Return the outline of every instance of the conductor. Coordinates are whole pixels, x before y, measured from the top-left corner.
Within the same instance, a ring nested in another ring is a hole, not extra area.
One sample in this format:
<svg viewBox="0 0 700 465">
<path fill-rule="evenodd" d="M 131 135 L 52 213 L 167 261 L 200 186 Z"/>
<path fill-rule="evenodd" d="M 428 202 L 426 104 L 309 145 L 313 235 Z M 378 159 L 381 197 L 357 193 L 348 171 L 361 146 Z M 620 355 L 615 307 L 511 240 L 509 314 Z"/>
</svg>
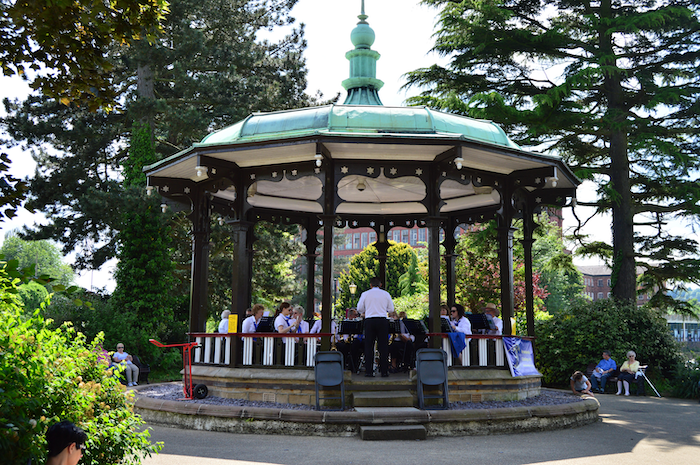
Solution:
<svg viewBox="0 0 700 465">
<path fill-rule="evenodd" d="M 366 377 L 373 377 L 374 344 L 377 340 L 379 352 L 379 364 L 382 377 L 388 377 L 388 346 L 389 330 L 388 313 L 395 310 L 392 299 L 389 293 L 381 289 L 381 280 L 377 277 L 372 277 L 370 281 L 371 289 L 363 292 L 359 300 L 357 308 L 360 313 L 364 315 L 365 347 L 365 355 Z"/>
</svg>

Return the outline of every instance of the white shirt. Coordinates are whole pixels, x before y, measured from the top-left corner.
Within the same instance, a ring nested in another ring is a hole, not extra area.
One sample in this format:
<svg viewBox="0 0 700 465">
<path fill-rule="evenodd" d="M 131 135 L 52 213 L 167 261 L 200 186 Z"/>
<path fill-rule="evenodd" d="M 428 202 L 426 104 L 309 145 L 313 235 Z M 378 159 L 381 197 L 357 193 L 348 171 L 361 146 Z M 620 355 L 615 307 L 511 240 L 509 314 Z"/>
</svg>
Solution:
<svg viewBox="0 0 700 465">
<path fill-rule="evenodd" d="M 242 332 L 245 333 L 252 333 L 256 332 L 257 328 L 258 321 L 257 323 L 254 316 L 249 316 L 243 321 L 242 328 Z"/>
<path fill-rule="evenodd" d="M 378 317 L 387 318 L 389 312 L 394 311 L 394 305 L 391 297 L 389 293 L 377 287 L 370 288 L 370 290 L 363 292 L 359 300 L 357 308 L 360 313 L 363 314 L 365 319 Z"/>
<path fill-rule="evenodd" d="M 311 327 L 310 333 L 315 334 L 320 333 L 322 328 L 322 321 L 323 320 L 319 319 L 314 322 L 314 324 L 312 328 Z M 337 327 L 336 322 L 335 320 L 331 320 L 331 333 L 333 334 L 332 339 L 333 340 L 337 342 L 338 338 L 337 337 Z"/>
<path fill-rule="evenodd" d="M 274 327 L 275 331 L 279 332 L 280 325 L 281 326 L 283 330 L 284 329 L 293 325 L 297 322 L 296 321 L 293 317 L 286 317 L 285 315 L 281 314 L 276 317 L 274 324 Z"/>
<path fill-rule="evenodd" d="M 228 333 L 228 326 L 229 322 L 228 318 L 221 320 L 218 327 L 218 333 Z"/>
<path fill-rule="evenodd" d="M 467 317 L 462 316 L 460 319 L 455 322 L 453 322 L 453 327 L 454 327 L 456 331 L 461 332 L 468 335 L 472 334 L 471 327 L 471 325 Z"/>
<path fill-rule="evenodd" d="M 492 319 L 497 329 L 495 330 L 489 330 L 488 329 L 487 334 L 492 335 L 502 335 L 503 329 L 503 321 L 499 318 L 494 316 Z"/>
</svg>

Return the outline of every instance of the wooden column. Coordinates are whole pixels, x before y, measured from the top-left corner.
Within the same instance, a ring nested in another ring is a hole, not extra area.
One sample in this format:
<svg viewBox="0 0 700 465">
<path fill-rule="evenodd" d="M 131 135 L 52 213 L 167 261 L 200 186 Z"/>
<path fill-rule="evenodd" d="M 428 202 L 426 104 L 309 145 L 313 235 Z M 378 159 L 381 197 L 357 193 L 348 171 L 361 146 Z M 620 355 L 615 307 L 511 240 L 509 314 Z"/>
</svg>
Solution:
<svg viewBox="0 0 700 465">
<path fill-rule="evenodd" d="M 440 218 L 429 218 L 426 222 L 428 229 L 428 248 L 429 256 L 428 260 L 429 268 L 429 332 L 436 333 L 440 332 L 441 327 L 440 306 L 440 257 L 439 248 L 440 244 L 439 237 L 441 222 Z M 441 338 L 437 337 L 433 337 L 430 344 L 432 348 L 440 348 L 442 344 Z"/>
<path fill-rule="evenodd" d="M 389 245 L 387 238 L 386 233 L 379 233 L 377 241 L 375 245 L 378 252 L 377 258 L 379 262 L 379 271 L 378 276 L 382 283 L 383 289 L 386 289 L 387 282 L 386 277 L 386 268 L 387 256 Z M 396 295 L 391 297 L 397 297 Z"/>
<path fill-rule="evenodd" d="M 512 335 L 511 318 L 514 314 L 514 296 L 513 249 L 513 236 L 514 228 L 511 227 L 512 217 L 509 215 L 504 216 L 498 215 L 498 231 L 500 274 L 501 300 L 502 316 L 504 327 L 502 332 L 506 335 Z"/>
<path fill-rule="evenodd" d="M 245 221 L 234 221 L 230 223 L 230 232 L 234 247 L 233 255 L 232 290 L 232 301 L 231 312 L 238 315 L 238 327 L 229 331 L 240 331 L 246 310 L 251 306 L 252 293 L 251 286 L 251 271 L 252 245 L 249 240 L 252 235 L 253 223 Z"/>
<path fill-rule="evenodd" d="M 522 242 L 524 250 L 525 280 L 525 287 L 526 293 L 525 297 L 526 309 L 526 313 L 527 335 L 531 337 L 535 337 L 534 322 L 534 295 L 533 274 L 532 247 L 534 242 L 533 233 L 537 226 L 533 217 L 533 211 L 528 202 L 523 212 L 523 230 L 524 238 Z"/>
<path fill-rule="evenodd" d="M 442 242 L 445 249 L 444 257 L 446 265 L 446 270 L 445 275 L 446 279 L 447 303 L 449 305 L 456 303 L 455 291 L 456 287 L 455 258 L 456 260 L 455 249 L 456 241 L 454 237 L 454 228 L 450 226 L 445 231 L 445 240 Z"/>
<path fill-rule="evenodd" d="M 307 237 L 304 243 L 306 248 L 307 272 L 306 313 L 307 317 L 313 315 L 315 296 L 315 266 L 318 255 L 315 251 L 319 244 L 319 243 L 316 237 L 317 228 L 312 226 L 311 225 L 311 221 L 307 221 L 305 228 Z"/>
<path fill-rule="evenodd" d="M 206 322 L 208 315 L 207 303 L 208 289 L 208 280 L 209 244 L 211 229 L 210 221 L 211 207 L 209 192 L 200 192 L 193 202 L 193 211 L 190 217 L 193 225 L 193 242 L 191 270 L 190 315 L 189 328 L 190 332 L 204 332 L 206 328 Z"/>
</svg>

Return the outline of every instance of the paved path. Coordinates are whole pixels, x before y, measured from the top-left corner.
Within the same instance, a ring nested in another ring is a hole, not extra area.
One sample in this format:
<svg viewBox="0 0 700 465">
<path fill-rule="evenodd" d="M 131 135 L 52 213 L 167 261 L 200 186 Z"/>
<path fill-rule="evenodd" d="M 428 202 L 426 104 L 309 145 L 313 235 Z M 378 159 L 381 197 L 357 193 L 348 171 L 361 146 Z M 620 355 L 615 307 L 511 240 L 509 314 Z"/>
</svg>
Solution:
<svg viewBox="0 0 700 465">
<path fill-rule="evenodd" d="M 449 463 L 460 464 L 565 464 L 588 465 L 602 463 L 641 465 L 647 464 L 700 465 L 700 404 L 696 401 L 646 397 L 642 398 L 599 395 L 601 422 L 583 427 L 549 432 L 451 438 L 433 438 L 423 441 L 367 442 L 356 437 L 340 438 L 247 435 L 207 432 L 153 427 L 152 439 L 166 443 L 160 455 L 145 460 L 144 465 L 194 465 L 290 464 L 297 465 L 331 464 L 428 465 Z"/>
</svg>

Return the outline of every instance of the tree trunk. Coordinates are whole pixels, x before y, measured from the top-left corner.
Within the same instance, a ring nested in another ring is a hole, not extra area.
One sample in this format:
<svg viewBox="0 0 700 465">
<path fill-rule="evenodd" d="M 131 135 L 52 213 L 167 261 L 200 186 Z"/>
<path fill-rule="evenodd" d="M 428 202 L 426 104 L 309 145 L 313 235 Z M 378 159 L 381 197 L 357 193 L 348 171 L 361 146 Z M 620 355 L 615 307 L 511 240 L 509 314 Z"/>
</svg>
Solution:
<svg viewBox="0 0 700 465">
<path fill-rule="evenodd" d="M 610 130 L 610 193 L 612 209 L 613 260 L 612 281 L 612 295 L 620 300 L 631 301 L 636 300 L 636 275 L 634 241 L 633 210 L 628 152 L 627 121 L 627 106 L 621 82 L 622 76 L 617 67 L 612 35 L 608 29 L 599 29 L 601 56 L 610 57 L 603 62 L 607 69 L 604 79 L 604 90 L 608 103 L 608 109 L 603 122 Z M 610 0 L 601 3 L 601 17 L 610 19 L 615 15 Z M 601 21 L 601 25 L 605 25 L 606 21 Z"/>
</svg>

